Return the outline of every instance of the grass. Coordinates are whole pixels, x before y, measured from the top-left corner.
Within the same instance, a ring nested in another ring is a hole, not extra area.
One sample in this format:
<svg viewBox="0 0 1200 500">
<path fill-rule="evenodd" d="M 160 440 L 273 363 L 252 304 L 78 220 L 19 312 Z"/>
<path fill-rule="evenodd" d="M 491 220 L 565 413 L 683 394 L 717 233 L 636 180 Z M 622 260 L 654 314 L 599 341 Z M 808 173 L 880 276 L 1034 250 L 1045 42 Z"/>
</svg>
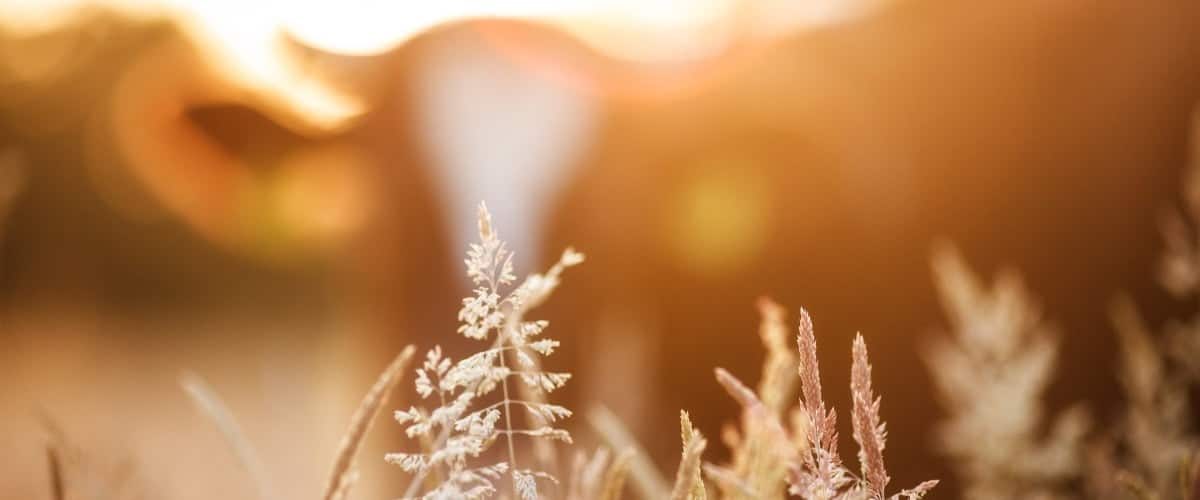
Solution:
<svg viewBox="0 0 1200 500">
<path fill-rule="evenodd" d="M 414 404 L 393 414 L 410 439 L 405 448 L 384 457 L 410 477 L 402 498 L 432 499 L 485 498 L 616 500 L 627 496 L 677 500 L 802 498 L 806 500 L 914 500 L 936 490 L 937 479 L 895 489 L 885 463 L 887 429 L 879 414 L 883 399 L 874 393 L 867 340 L 859 333 L 851 344 L 850 424 L 857 451 L 854 465 L 842 459 L 836 410 L 826 404 L 817 355 L 817 337 L 808 313 L 800 308 L 790 328 L 786 309 L 766 298 L 759 300 L 760 339 L 767 354 L 755 387 L 723 368 L 715 368 L 712 389 L 722 388 L 742 409 L 738 420 L 714 439 L 694 429 L 687 408 L 680 411 L 680 457 L 675 470 L 659 471 L 621 421 L 600 405 L 588 409 L 585 419 L 603 444 L 594 450 L 577 446 L 567 426 L 575 412 L 550 400 L 572 375 L 543 369 L 543 363 L 561 344 L 546 335 L 549 323 L 526 318 L 556 291 L 566 270 L 583 262 L 583 255 L 568 248 L 556 264 L 517 283 L 510 253 L 482 203 L 479 209 L 479 242 L 471 245 L 464 264 L 476 288 L 463 300 L 457 332 L 480 347 L 454 361 L 438 345 L 427 350 L 420 368 L 407 372 L 417 347 L 408 346 L 390 363 L 364 397 L 335 453 L 326 487 L 313 498 L 345 500 L 354 492 L 356 457 L 378 414 L 407 373 L 413 373 Z M 937 449 L 949 459 L 963 490 L 940 495 L 973 499 L 1095 499 L 1192 500 L 1200 498 L 1200 443 L 1189 397 L 1200 377 L 1200 314 L 1171 324 L 1153 334 L 1130 299 L 1116 299 L 1111 311 L 1121 348 L 1121 381 L 1128 405 L 1113 426 L 1098 426 L 1082 403 L 1049 417 L 1040 403 L 1059 354 L 1058 333 L 1047 326 L 1033 296 L 1014 271 L 1004 271 L 991 283 L 977 277 L 953 247 L 941 246 L 933 257 L 934 278 L 950 324 L 923 353 L 946 416 L 936 424 Z M 1188 205 L 1168 223 L 1161 276 L 1166 289 L 1185 299 L 1200 299 L 1200 196 L 1187 196 Z M 256 485 L 260 500 L 276 500 L 275 489 L 231 411 L 198 375 L 186 375 L 180 383 L 202 413 L 213 422 Z M 52 500 L 116 496 L 78 493 L 84 481 L 73 475 L 70 448 L 59 430 L 46 447 Z M 730 451 L 726 463 L 712 463 L 704 458 L 718 443 Z M 1200 193 L 1200 175 L 1190 176 L 1188 193 Z"/>
</svg>

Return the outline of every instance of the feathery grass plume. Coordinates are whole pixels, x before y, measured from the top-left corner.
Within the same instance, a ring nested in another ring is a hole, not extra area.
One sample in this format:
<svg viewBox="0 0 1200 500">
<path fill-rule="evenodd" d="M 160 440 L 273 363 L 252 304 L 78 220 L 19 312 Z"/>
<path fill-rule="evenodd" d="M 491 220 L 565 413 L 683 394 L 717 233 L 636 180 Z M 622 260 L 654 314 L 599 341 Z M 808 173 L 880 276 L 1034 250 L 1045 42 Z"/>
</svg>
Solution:
<svg viewBox="0 0 1200 500">
<path fill-rule="evenodd" d="M 512 290 L 506 290 L 516 281 L 512 266 L 512 255 L 495 230 L 485 205 L 480 203 L 478 222 L 480 242 L 470 245 L 465 262 L 467 274 L 476 287 L 472 296 L 464 299 L 458 318 L 461 324 L 457 332 L 470 339 L 491 342 L 489 347 L 455 362 L 443 355 L 439 345 L 428 351 L 424 365 L 417 372 L 415 388 L 422 399 L 431 399 L 438 405 L 431 411 L 414 406 L 394 414 L 410 438 L 430 440 L 433 445 L 423 451 L 390 453 L 385 458 L 413 476 L 404 498 L 487 498 L 497 493 L 495 482 L 508 475 L 514 495 L 523 499 L 538 498 L 538 481 L 557 483 L 556 479 L 546 472 L 518 467 L 515 439 L 520 437 L 571 442 L 570 433 L 552 424 L 571 415 L 569 409 L 537 399 L 514 398 L 510 382 L 515 380 L 534 392 L 549 393 L 564 386 L 571 374 L 543 371 L 536 358 L 549 356 L 560 343 L 541 335 L 548 324 L 544 321 L 527 321 L 522 318 L 526 309 L 545 300 L 553 290 L 563 269 L 581 263 L 584 256 L 568 249 L 554 267 L 544 275 L 534 275 Z M 472 463 L 501 438 L 507 447 L 507 461 L 478 465 Z M 525 428 L 514 427 L 512 411 L 518 407 L 537 417 L 542 424 Z M 424 479 L 436 468 L 446 478 L 431 489 L 424 488 Z M 498 394 L 498 401 L 485 405 L 482 400 Z"/>
<path fill-rule="evenodd" d="M 856 334 L 852 352 L 852 397 L 853 401 L 852 418 L 854 439 L 859 445 L 858 456 L 862 472 L 858 487 L 858 494 L 868 499 L 886 499 L 886 487 L 890 480 L 883 458 L 883 451 L 886 446 L 886 425 L 882 422 L 879 412 L 882 397 L 874 395 L 871 380 L 871 369 L 866 344 L 861 334 Z M 903 490 L 889 498 L 895 499 L 920 499 L 938 484 L 938 480 L 927 480 L 912 488 Z"/>
<path fill-rule="evenodd" d="M 937 338 L 923 354 L 949 416 L 938 428 L 938 443 L 964 481 L 966 499 L 1004 499 L 1037 496 L 1052 498 L 1064 494 L 1065 488 L 1080 476 L 1083 461 L 1081 441 L 1090 424 L 1088 415 L 1080 405 L 1061 413 L 1044 438 L 1039 438 L 1043 417 L 1042 398 L 1058 352 L 1057 334 L 1047 326 L 1015 273 L 1002 273 L 990 289 L 979 282 L 954 247 L 937 247 L 933 259 L 934 279 L 953 333 L 949 338 Z"/>
<path fill-rule="evenodd" d="M 793 445 L 794 441 L 775 413 L 771 412 L 755 393 L 723 369 L 717 368 L 715 372 L 718 383 L 743 407 L 741 433 L 732 429 L 727 432 L 737 435 L 726 439 L 733 440 L 733 462 L 728 471 L 740 480 L 735 484 L 724 484 L 733 488 L 723 487 L 719 482 L 724 497 L 731 499 L 752 498 L 756 499 L 783 498 L 788 471 L 798 458 L 797 450 Z"/>
<path fill-rule="evenodd" d="M 620 500 L 635 452 L 631 449 L 627 449 L 620 453 L 609 468 L 604 477 L 604 481 L 601 485 L 600 492 L 596 498 L 599 500 Z"/>
<path fill-rule="evenodd" d="M 509 313 L 503 329 L 511 335 L 517 335 L 524 322 L 525 314 L 545 302 L 561 282 L 561 274 L 567 268 L 582 262 L 583 256 L 571 248 L 567 248 L 558 261 L 547 272 L 531 274 L 521 286 L 529 290 L 521 307 L 515 308 Z M 558 457 L 556 448 L 550 440 L 532 440 L 532 448 L 539 467 L 552 474 L 557 474 Z M 546 392 L 528 384 L 518 384 L 516 388 L 520 399 L 538 405 L 547 405 Z M 531 346 L 515 345 L 516 355 L 526 363 L 526 368 L 530 371 L 541 371 L 541 358 L 533 355 L 537 350 Z M 554 422 L 537 412 L 526 412 L 530 427 L 538 428 L 550 426 Z M 558 341 L 551 341 L 545 349 L 546 355 L 558 345 Z"/>
<path fill-rule="evenodd" d="M 1160 263 L 1158 273 L 1160 281 L 1166 290 L 1180 298 L 1190 298 L 1200 291 L 1200 233 L 1196 229 L 1196 225 L 1200 220 L 1200 161 L 1187 170 L 1182 184 L 1184 188 L 1183 193 L 1184 205 L 1182 210 L 1173 210 L 1163 219 L 1162 226 L 1165 248 Z"/>
<path fill-rule="evenodd" d="M 1174 482 L 1177 468 L 1197 442 L 1188 433 L 1189 417 L 1187 387 L 1180 379 L 1169 376 L 1165 364 L 1151 335 L 1129 299 L 1122 298 L 1113 303 L 1112 317 L 1118 336 L 1121 355 L 1120 381 L 1125 394 L 1127 407 L 1122 426 L 1127 455 L 1123 465 L 1130 477 L 1122 482 L 1139 491 L 1144 490 L 1168 496 L 1177 493 Z"/>
<path fill-rule="evenodd" d="M 691 435 L 686 440 L 680 463 L 677 470 L 676 480 L 670 496 L 670 500 L 690 500 L 694 498 L 697 486 L 703 491 L 703 485 L 700 478 L 701 456 L 707 444 L 706 440 L 697 432 L 693 430 Z"/>
<path fill-rule="evenodd" d="M 783 430 L 781 420 L 790 405 L 797 386 L 796 372 L 798 363 L 794 350 L 789 346 L 784 309 L 768 298 L 762 296 L 757 303 L 761 318 L 759 336 L 767 352 L 756 395 L 722 369 L 717 375 L 719 381 L 744 407 L 740 428 L 729 426 L 722 431 L 722 441 L 733 451 L 728 471 L 739 478 L 739 484 L 717 482 L 725 498 L 783 498 L 785 481 L 789 468 L 789 462 L 796 454 L 792 444 L 799 440 L 788 437 L 789 433 Z M 749 495 L 743 493 L 747 490 L 756 492 Z"/>
<path fill-rule="evenodd" d="M 793 470 L 790 492 L 809 500 L 843 499 L 847 500 L 920 499 L 938 484 L 938 480 L 929 480 L 890 496 L 887 495 L 886 486 L 890 480 L 882 456 L 886 440 L 885 426 L 879 415 L 880 398 L 874 395 L 871 385 L 871 371 L 865 342 L 860 333 L 854 340 L 852 352 L 852 419 L 854 439 L 859 445 L 858 455 L 862 469 L 862 477 L 857 477 L 843 466 L 836 453 L 837 441 L 833 430 L 835 423 L 832 408 L 827 414 L 823 426 L 814 424 L 809 435 L 810 447 Z M 816 342 L 811 320 L 806 311 L 802 309 L 799 340 L 802 390 L 806 397 L 814 398 L 816 402 L 805 401 L 808 415 L 819 415 L 824 409 L 819 387 L 804 387 L 810 383 L 820 384 L 819 368 L 816 362 Z M 808 416 L 810 422 L 816 420 Z"/>
<path fill-rule="evenodd" d="M 1200 232 L 1197 228 L 1200 224 L 1200 163 L 1187 170 L 1184 182 L 1184 208 L 1182 212 L 1176 211 L 1170 212 L 1163 224 L 1165 248 L 1159 267 L 1160 281 L 1164 288 L 1177 298 L 1195 302 L 1200 296 Z M 1195 315 L 1186 321 L 1173 321 L 1165 327 L 1163 350 L 1165 354 L 1191 385 L 1200 382 L 1200 315 Z"/>
<path fill-rule="evenodd" d="M 1120 482 L 1133 493 L 1148 498 L 1195 498 L 1197 475 L 1191 460 L 1200 445 L 1196 430 L 1189 393 L 1200 380 L 1200 314 L 1194 314 L 1190 319 L 1168 323 L 1160 339 L 1155 339 L 1128 297 L 1119 297 L 1111 309 L 1112 320 L 1117 332 L 1121 353 L 1120 381 L 1127 401 L 1126 411 L 1118 430 L 1123 452 L 1115 458 L 1116 466 L 1124 468 Z M 1159 275 L 1162 286 L 1178 298 L 1196 301 L 1200 296 L 1200 193 L 1200 163 L 1187 170 L 1183 185 L 1184 210 L 1171 213 L 1164 221 L 1165 250 L 1160 263 Z M 1092 472 L 1094 483 L 1103 481 L 1104 468 Z"/>
<path fill-rule="evenodd" d="M 883 459 L 883 451 L 886 439 L 885 425 L 880 421 L 879 410 L 881 400 L 873 394 L 871 383 L 871 369 L 865 343 L 861 334 L 857 334 L 853 342 L 852 375 L 851 383 L 853 404 L 852 409 L 853 436 L 860 449 L 858 456 L 862 471 L 862 477 L 871 498 L 882 498 L 890 479 L 886 470 Z"/>
<path fill-rule="evenodd" d="M 667 498 L 670 494 L 671 489 L 663 475 L 648 458 L 648 454 L 638 443 L 632 434 L 612 411 L 600 404 L 591 408 L 587 413 L 588 423 L 608 446 L 614 449 L 632 450 L 629 466 L 629 474 L 634 488 L 640 498 L 649 499 Z"/>
<path fill-rule="evenodd" d="M 345 498 L 353 484 L 357 479 L 357 475 L 352 468 L 354 459 L 381 408 L 386 404 L 389 395 L 399 382 L 415 351 L 415 346 L 409 345 L 404 348 L 383 371 L 369 390 L 353 415 L 348 429 L 340 443 L 329 480 L 322 498 L 326 500 L 335 500 Z"/>
<path fill-rule="evenodd" d="M 714 371 L 717 381 L 742 407 L 748 418 L 756 423 L 765 432 L 766 442 L 775 444 L 767 446 L 767 451 L 786 463 L 794 461 L 798 455 L 790 445 L 791 439 L 781 422 L 766 406 L 753 391 L 726 370 L 718 367 Z"/>
<path fill-rule="evenodd" d="M 199 411 L 215 425 L 233 451 L 238 460 L 254 482 L 260 500 L 271 500 L 275 498 L 275 490 L 254 447 L 245 435 L 233 414 L 225 403 L 202 377 L 193 373 L 184 373 L 181 377 L 179 383 Z"/>
<path fill-rule="evenodd" d="M 784 308 L 769 298 L 761 296 L 757 305 L 761 317 L 760 336 L 767 353 L 763 366 L 762 377 L 758 386 L 758 392 L 762 401 L 770 411 L 780 417 L 789 406 L 797 385 L 796 371 L 798 367 L 797 356 L 789 345 L 789 338 L 785 324 L 786 312 Z"/>
<path fill-rule="evenodd" d="M 689 448 L 692 442 L 699 434 L 693 425 L 687 412 L 681 410 L 680 415 L 681 440 L 683 447 L 681 461 L 681 466 L 686 460 L 686 456 Z M 692 480 L 693 485 L 687 496 L 687 500 L 706 500 L 707 494 L 703 483 L 701 465 L 700 461 L 697 456 L 695 463 L 691 468 Z"/>
<path fill-rule="evenodd" d="M 801 308 L 797 340 L 802 399 L 801 412 L 807 428 L 808 452 L 802 455 L 800 466 L 793 467 L 790 482 L 789 492 L 807 499 L 822 500 L 837 498 L 842 490 L 851 483 L 851 475 L 843 466 L 837 450 L 836 411 L 827 408 L 823 399 L 816 345 L 816 340 L 811 318 L 806 310 Z"/>
</svg>

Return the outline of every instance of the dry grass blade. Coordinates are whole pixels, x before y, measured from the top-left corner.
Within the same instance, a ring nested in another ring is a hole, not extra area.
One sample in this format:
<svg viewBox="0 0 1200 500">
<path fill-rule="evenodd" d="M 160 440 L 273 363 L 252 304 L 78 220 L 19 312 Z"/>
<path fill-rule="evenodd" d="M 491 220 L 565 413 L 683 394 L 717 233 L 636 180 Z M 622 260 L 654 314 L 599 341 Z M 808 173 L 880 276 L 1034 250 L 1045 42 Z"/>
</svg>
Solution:
<svg viewBox="0 0 1200 500">
<path fill-rule="evenodd" d="M 45 450 L 48 468 L 50 496 L 51 500 L 64 500 L 68 498 L 101 499 L 113 500 L 131 498 L 144 498 L 140 491 L 133 490 L 134 464 L 131 460 L 119 456 L 114 462 L 94 462 L 80 449 L 74 445 L 58 422 L 42 409 L 36 414 L 48 436 Z"/>
<path fill-rule="evenodd" d="M 347 473 L 342 475 L 339 479 L 339 484 L 331 496 L 331 500 L 345 500 L 348 496 L 351 489 L 358 482 L 359 475 L 356 471 L 352 470 Z"/>
<path fill-rule="evenodd" d="M 54 444 L 48 444 L 46 449 L 50 479 L 51 495 L 51 500 L 65 500 L 61 457 Z"/>
<path fill-rule="evenodd" d="M 392 390 L 402 378 L 402 374 L 407 367 L 415 351 L 411 345 L 404 348 L 382 373 L 370 389 L 353 415 L 350 425 L 339 446 L 330 478 L 322 498 L 326 500 L 333 500 L 344 497 L 354 481 L 351 471 L 354 458 L 373 422 Z"/>
<path fill-rule="evenodd" d="M 709 463 L 704 463 L 702 469 L 707 477 L 719 485 L 738 492 L 745 497 L 755 498 L 757 495 L 753 488 L 748 485 L 743 481 L 733 472 L 725 468 Z"/>
<path fill-rule="evenodd" d="M 571 477 L 566 489 L 567 493 L 566 500 L 592 500 L 599 498 L 605 475 L 610 466 L 609 460 L 610 451 L 605 447 L 598 447 L 590 458 L 582 451 L 577 451 L 573 461 Z"/>
<path fill-rule="evenodd" d="M 37 413 L 38 418 L 48 434 L 49 439 L 46 448 L 50 480 L 51 495 L 52 500 L 65 500 L 64 469 L 62 449 L 66 440 L 65 433 L 54 418 L 44 409 L 40 409 Z"/>
<path fill-rule="evenodd" d="M 631 458 L 630 467 L 630 474 L 633 481 L 633 485 L 641 498 L 654 499 L 666 498 L 671 494 L 666 480 L 647 457 L 649 456 L 615 414 L 603 406 L 595 406 L 587 414 L 589 423 L 600 436 L 612 449 L 633 450 L 636 454 Z"/>
<path fill-rule="evenodd" d="M 922 498 L 940 483 L 940 480 L 926 480 L 919 484 L 915 487 L 901 491 L 900 493 L 888 498 L 895 499 L 898 497 L 907 500 L 917 500 Z"/>
<path fill-rule="evenodd" d="M 588 460 L 586 454 L 582 451 L 577 451 L 574 456 L 571 467 L 571 473 L 568 480 L 566 488 L 566 500 L 580 500 L 582 496 L 581 492 L 583 488 L 583 472 Z"/>
<path fill-rule="evenodd" d="M 767 297 L 761 297 L 757 304 L 761 318 L 760 337 L 764 346 L 767 350 L 767 357 L 763 364 L 763 373 L 757 390 L 763 402 L 773 413 L 780 415 L 789 405 L 798 383 L 796 375 L 798 367 L 797 356 L 789 346 L 787 330 L 785 323 L 786 312 L 784 308 Z"/>
<path fill-rule="evenodd" d="M 266 475 L 265 470 L 254 448 L 245 436 L 232 413 L 212 388 L 200 376 L 193 373 L 186 373 L 181 377 L 180 385 L 200 411 L 213 422 L 224 437 L 238 459 L 254 481 L 259 497 L 264 500 L 275 499 L 274 490 Z"/>
<path fill-rule="evenodd" d="M 796 458 L 796 450 L 789 445 L 793 442 L 777 417 L 771 412 L 766 407 L 751 390 L 735 377 L 724 369 L 718 367 L 714 371 L 717 381 L 736 400 L 741 404 L 743 408 L 751 417 L 762 425 L 764 430 L 776 445 L 771 447 L 778 457 L 788 463 L 794 462 Z"/>
<path fill-rule="evenodd" d="M 1130 398 L 1136 399 L 1135 404 L 1152 405 L 1154 396 L 1160 390 L 1164 376 L 1164 370 L 1151 334 L 1130 298 L 1126 296 L 1120 296 L 1111 303 L 1110 315 L 1120 342 L 1123 369 L 1120 379 Z"/>
<path fill-rule="evenodd" d="M 695 472 L 700 466 L 701 456 L 708 442 L 698 433 L 694 432 L 689 439 L 676 474 L 676 480 L 671 493 L 671 500 L 689 500 L 699 478 Z"/>
<path fill-rule="evenodd" d="M 614 461 L 607 471 L 601 491 L 597 498 L 599 500 L 620 500 L 625 483 L 626 478 L 630 470 L 631 462 L 637 453 L 632 449 L 627 449 L 622 452 Z"/>
</svg>

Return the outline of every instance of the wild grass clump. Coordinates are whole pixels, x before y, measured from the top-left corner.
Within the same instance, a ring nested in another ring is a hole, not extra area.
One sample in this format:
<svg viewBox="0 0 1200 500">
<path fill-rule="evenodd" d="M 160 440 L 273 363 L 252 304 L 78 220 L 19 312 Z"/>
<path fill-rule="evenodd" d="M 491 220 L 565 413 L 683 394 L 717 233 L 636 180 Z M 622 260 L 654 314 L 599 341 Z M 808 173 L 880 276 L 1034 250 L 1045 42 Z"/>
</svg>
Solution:
<svg viewBox="0 0 1200 500">
<path fill-rule="evenodd" d="M 680 411 L 681 455 L 672 474 L 658 470 L 619 419 L 601 406 L 587 411 L 587 421 L 606 445 L 593 450 L 578 449 L 565 423 L 575 412 L 548 399 L 571 379 L 571 373 L 544 370 L 543 363 L 561 344 L 546 335 L 547 321 L 525 319 L 529 312 L 552 296 L 565 270 L 584 261 L 582 255 L 568 248 L 552 268 L 516 283 L 511 254 L 482 203 L 478 213 L 479 240 L 467 251 L 466 274 L 476 286 L 459 311 L 457 332 L 481 347 L 455 361 L 437 345 L 427 351 L 413 381 L 417 402 L 393 414 L 411 440 L 409 450 L 386 454 L 385 459 L 410 475 L 404 499 L 559 498 L 569 500 L 619 500 L 628 489 L 641 498 L 681 500 L 773 500 L 793 496 L 808 500 L 912 500 L 922 498 L 939 483 L 930 480 L 896 491 L 884 457 L 888 432 L 880 414 L 881 397 L 875 393 L 866 341 L 860 333 L 851 343 L 850 426 L 857 449 L 857 469 L 842 460 L 836 413 L 824 400 L 813 322 L 806 310 L 799 309 L 794 344 L 785 309 L 766 298 L 759 301 L 759 337 L 767 353 L 757 385 L 751 387 L 723 368 L 714 369 L 715 382 L 741 406 L 738 420 L 725 426 L 716 440 L 696 430 L 687 411 Z M 1117 299 L 1111 311 L 1121 350 L 1120 382 L 1128 403 L 1113 426 L 1097 425 L 1079 403 L 1054 416 L 1046 415 L 1042 400 L 1060 354 L 1058 332 L 1050 326 L 1016 273 L 1005 271 L 992 284 L 978 278 L 954 248 L 943 245 L 933 256 L 934 279 L 950 326 L 923 353 L 947 415 L 936 424 L 935 447 L 948 458 L 963 487 L 957 496 L 971 500 L 1068 499 L 1194 500 L 1200 497 L 1200 442 L 1190 396 L 1200 378 L 1200 315 L 1167 324 L 1160 335 L 1153 334 L 1130 299 Z M 1161 279 L 1169 291 L 1192 302 L 1200 298 L 1200 175 L 1193 173 L 1188 183 L 1185 213 L 1168 219 Z M 340 446 L 322 500 L 345 500 L 356 479 L 353 460 L 373 421 L 406 371 L 416 348 L 409 346 L 393 361 L 364 398 Z M 199 377 L 186 377 L 182 383 L 202 412 L 213 420 L 256 483 L 262 500 L 273 500 L 275 491 L 231 414 Z M 55 500 L 66 498 L 62 438 L 47 448 Z M 717 442 L 730 450 L 725 463 L 706 462 L 705 455 Z"/>
<path fill-rule="evenodd" d="M 569 249 L 547 273 L 532 275 L 513 289 L 512 256 L 494 228 L 486 206 L 479 205 L 479 242 L 471 245 L 465 261 L 467 273 L 477 288 L 463 302 L 458 333 L 486 343 L 486 347 L 453 363 L 438 346 L 428 351 L 424 365 L 416 371 L 415 388 L 420 398 L 433 404 L 395 412 L 396 421 L 406 426 L 407 435 L 418 442 L 419 451 L 391 453 L 385 458 L 413 475 L 404 497 L 421 499 L 511 497 L 529 500 L 543 497 L 544 485 L 561 492 L 558 479 L 547 471 L 519 467 L 518 438 L 526 438 L 537 457 L 557 454 L 546 440 L 572 444 L 571 433 L 553 424 L 572 415 L 570 409 L 547 402 L 545 396 L 569 381 L 570 374 L 541 370 L 541 359 L 551 354 L 560 343 L 542 336 L 548 323 L 523 319 L 526 312 L 549 296 L 564 269 L 582 262 L 583 256 Z M 612 415 L 598 409 L 592 420 L 620 453 L 611 461 L 606 449 L 575 456 L 569 485 L 560 497 L 580 500 L 621 498 L 625 478 L 631 474 L 642 497 L 690 500 L 713 498 L 745 499 L 781 498 L 787 493 L 811 500 L 919 499 L 938 482 L 932 480 L 888 496 L 889 477 L 882 458 L 887 435 L 879 414 L 880 399 L 873 394 L 866 345 L 861 335 L 854 340 L 852 380 L 854 440 L 859 444 L 860 474 L 848 470 L 839 458 L 835 414 L 822 400 L 815 336 L 807 312 L 801 311 L 797 351 L 789 348 L 782 308 L 765 299 L 759 305 L 764 319 L 760 335 L 769 353 L 757 393 L 723 369 L 716 368 L 716 380 L 743 408 L 742 423 L 722 436 L 734 453 L 731 464 L 717 465 L 702 461 L 709 441 L 692 427 L 688 414 L 681 413 L 682 453 L 672 486 L 645 460 L 635 461 L 638 447 Z M 502 459 L 489 459 L 488 450 L 503 440 Z M 522 410 L 527 426 L 514 425 L 514 410 Z M 791 399 L 797 384 L 804 396 L 794 404 Z"/>
<path fill-rule="evenodd" d="M 1121 296 L 1112 303 L 1111 314 L 1120 350 L 1119 379 L 1126 405 L 1111 427 L 1095 429 L 1085 408 L 1074 404 L 1052 422 L 1045 422 L 1041 401 L 1058 353 L 1058 335 L 1045 322 L 1015 272 L 1004 272 L 990 288 L 980 283 L 957 252 L 946 246 L 934 254 L 934 275 L 953 333 L 932 343 L 925 356 L 948 415 L 938 426 L 937 443 L 963 481 L 963 498 L 978 500 L 1089 498 L 1107 500 L 1193 500 L 1200 497 L 1200 441 L 1190 398 L 1200 375 L 1200 316 L 1168 323 L 1160 335 L 1153 335 L 1130 298 Z M 1186 213 L 1172 215 L 1165 224 L 1166 246 L 1159 277 L 1165 289 L 1181 298 L 1195 302 L 1200 296 L 1200 176 L 1194 168 L 1185 184 Z"/>
<path fill-rule="evenodd" d="M 798 356 L 784 355 L 780 335 L 782 309 L 766 300 L 759 306 L 764 316 L 762 337 L 769 350 L 763 381 L 757 393 L 722 368 L 715 369 L 717 381 L 743 408 L 741 429 L 727 432 L 726 442 L 734 451 L 732 467 L 709 465 L 705 468 L 723 498 L 782 498 L 785 493 L 809 500 L 919 499 L 936 486 L 939 481 L 931 480 L 889 495 L 889 477 L 883 455 L 886 442 L 886 428 L 879 415 L 881 400 L 874 393 L 871 381 L 871 369 L 865 342 L 861 334 L 856 335 L 852 348 L 851 391 L 852 398 L 851 419 L 854 440 L 858 445 L 859 472 L 851 471 L 840 459 L 835 410 L 827 407 L 823 397 L 816 351 L 817 342 L 809 314 L 801 308 L 797 341 Z M 779 366 L 798 365 L 801 398 L 796 406 L 788 407 L 780 395 L 788 393 L 792 383 L 771 375 Z M 790 425 L 784 425 L 782 417 L 790 413 Z"/>
<path fill-rule="evenodd" d="M 1090 482 L 1096 496 L 1108 494 L 1110 498 L 1129 497 L 1154 500 L 1177 499 L 1191 500 L 1200 497 L 1200 438 L 1190 396 L 1200 381 L 1200 312 L 1187 319 L 1168 322 L 1159 335 L 1155 336 L 1139 315 L 1133 301 L 1126 297 L 1119 297 L 1112 306 L 1111 313 L 1121 350 L 1118 377 L 1126 399 L 1126 407 L 1106 441 L 1098 443 Z M 1178 298 L 1195 303 L 1200 297 L 1200 233 L 1197 229 L 1200 218 L 1200 168 L 1191 168 L 1183 184 L 1184 210 L 1172 212 L 1164 223 L 1165 249 L 1159 271 L 1160 281 L 1166 290 Z"/>
</svg>

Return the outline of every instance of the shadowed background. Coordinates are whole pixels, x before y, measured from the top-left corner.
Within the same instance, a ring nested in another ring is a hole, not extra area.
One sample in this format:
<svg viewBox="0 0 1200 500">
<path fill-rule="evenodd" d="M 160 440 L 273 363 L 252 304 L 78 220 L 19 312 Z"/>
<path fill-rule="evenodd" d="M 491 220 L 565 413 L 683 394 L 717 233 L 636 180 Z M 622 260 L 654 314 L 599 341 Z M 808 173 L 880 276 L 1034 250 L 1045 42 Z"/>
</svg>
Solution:
<svg viewBox="0 0 1200 500">
<path fill-rule="evenodd" d="M 404 343 L 460 349 L 453 318 L 467 285 L 460 263 L 478 199 L 487 199 L 500 232 L 517 249 L 520 273 L 542 268 L 569 244 L 589 255 L 542 311 L 564 346 L 549 365 L 577 374 L 564 396 L 576 409 L 603 402 L 623 417 L 665 468 L 677 455 L 676 411 L 687 408 L 702 431 L 713 437 L 737 410 L 711 378 L 714 365 L 756 381 L 762 356 L 754 300 L 768 294 L 794 313 L 805 306 L 814 316 L 828 400 L 847 409 L 850 342 L 857 330 L 867 338 L 890 435 L 887 457 L 896 485 L 936 476 L 949 480 L 932 498 L 954 498 L 951 471 L 932 450 L 930 427 L 941 416 L 919 350 L 943 323 L 928 269 L 931 245 L 948 238 L 986 275 L 1005 265 L 1018 268 L 1063 336 L 1059 368 L 1048 396 L 1051 408 L 1083 399 L 1104 419 L 1116 406 L 1115 343 L 1105 312 L 1114 294 L 1129 291 L 1155 326 L 1189 305 L 1171 301 L 1154 280 L 1162 211 L 1178 203 L 1179 177 L 1189 159 L 1193 108 L 1200 91 L 1200 7 L 1189 2 L 1093 3 L 1064 0 L 973 4 L 913 0 L 889 2 L 816 2 L 828 10 L 789 9 L 780 2 L 711 2 L 685 11 L 664 1 L 659 17 L 606 12 L 495 13 L 504 19 L 471 19 L 470 13 L 349 12 L 271 5 L 235 17 L 215 7 L 130 5 L 6 6 L 0 44 L 0 158 L 4 217 L 0 263 L 0 448 L 0 496 L 47 498 L 43 417 L 55 420 L 101 474 L 130 460 L 129 489 L 146 498 L 249 498 L 254 491 L 209 423 L 195 413 L 176 382 L 185 369 L 205 376 L 236 411 L 286 497 L 320 489 L 342 427 L 373 376 Z M 406 444 L 398 426 L 382 418 L 361 459 L 365 497 L 396 496 L 404 475 L 377 458 Z M 354 24 L 372 16 L 406 16 L 395 24 Z"/>
</svg>

